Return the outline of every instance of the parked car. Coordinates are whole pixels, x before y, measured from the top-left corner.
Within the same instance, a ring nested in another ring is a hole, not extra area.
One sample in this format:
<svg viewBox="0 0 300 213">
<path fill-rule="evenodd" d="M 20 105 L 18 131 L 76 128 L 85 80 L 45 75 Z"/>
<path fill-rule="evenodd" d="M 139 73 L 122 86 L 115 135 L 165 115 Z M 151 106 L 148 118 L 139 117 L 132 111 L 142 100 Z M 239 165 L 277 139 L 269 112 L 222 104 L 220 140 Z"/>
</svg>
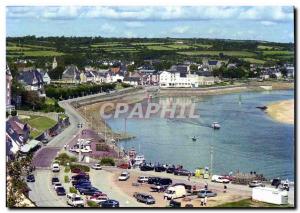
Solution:
<svg viewBox="0 0 300 213">
<path fill-rule="evenodd" d="M 184 188 L 188 191 L 186 192 L 190 192 L 192 188 L 192 186 L 188 184 L 182 183 L 176 183 L 172 185 L 173 187 L 176 186 L 181 186 L 179 185 L 184 186 Z"/>
<path fill-rule="evenodd" d="M 204 190 L 200 190 L 198 194 L 199 199 L 200 198 L 204 198 L 205 196 L 209 197 L 213 197 L 217 196 L 217 193 L 214 192 L 210 190 L 208 190 L 202 189 Z"/>
<path fill-rule="evenodd" d="M 169 206 L 175 208 L 180 208 L 181 206 L 181 202 L 175 201 L 176 200 L 172 200 L 169 202 Z"/>
<path fill-rule="evenodd" d="M 81 179 L 77 180 L 73 180 L 72 183 L 73 186 L 83 183 L 91 183 L 89 180 L 85 179 Z"/>
<path fill-rule="evenodd" d="M 181 185 L 178 185 L 174 186 L 168 187 L 166 191 L 165 190 L 164 198 L 167 198 L 168 200 L 173 199 L 184 197 L 186 196 L 186 191 L 185 186 Z"/>
<path fill-rule="evenodd" d="M 81 183 L 74 186 L 76 189 L 83 188 L 87 188 L 92 187 L 91 183 L 89 182 L 85 182 L 87 183 Z"/>
<path fill-rule="evenodd" d="M 114 208 L 119 207 L 119 202 L 115 200 L 113 200 L 109 199 L 111 200 L 107 200 L 105 201 L 100 203 L 101 207 L 106 208 Z"/>
<path fill-rule="evenodd" d="M 55 190 L 58 196 L 62 196 L 66 195 L 66 192 L 63 186 L 59 186 L 61 187 L 57 187 Z"/>
<path fill-rule="evenodd" d="M 89 180 L 89 175 L 85 173 L 81 173 L 83 172 L 80 173 L 76 175 L 72 176 L 72 180 L 87 179 Z"/>
<path fill-rule="evenodd" d="M 167 174 L 168 173 L 174 173 L 174 172 L 176 168 L 173 166 L 169 167 L 166 169 Z"/>
<path fill-rule="evenodd" d="M 123 169 L 131 169 L 131 168 L 130 164 L 126 163 L 121 163 L 123 164 L 120 164 L 116 167 Z"/>
<path fill-rule="evenodd" d="M 228 183 L 231 181 L 227 179 L 222 176 L 217 175 L 213 175 L 211 180 L 212 182 L 223 183 Z"/>
<path fill-rule="evenodd" d="M 55 172 L 59 172 L 60 171 L 60 167 L 58 163 L 54 163 L 52 166 L 52 171 Z"/>
<path fill-rule="evenodd" d="M 154 184 L 159 182 L 161 178 L 157 177 L 149 177 L 148 180 L 148 184 Z"/>
<path fill-rule="evenodd" d="M 62 184 L 60 183 L 55 183 L 54 186 L 54 190 L 57 190 L 55 189 L 62 186 Z"/>
<path fill-rule="evenodd" d="M 71 171 L 73 173 L 81 173 L 81 169 L 79 168 L 72 168 Z"/>
<path fill-rule="evenodd" d="M 101 170 L 103 168 L 99 165 L 101 164 L 94 164 L 92 167 L 92 169 L 99 170 Z"/>
<path fill-rule="evenodd" d="M 194 207 L 193 204 L 186 204 L 185 207 L 188 208 L 193 208 Z"/>
<path fill-rule="evenodd" d="M 57 177 L 53 177 L 52 180 L 52 185 L 57 184 L 55 183 L 60 183 L 59 178 Z"/>
<path fill-rule="evenodd" d="M 149 178 L 145 176 L 139 176 L 137 182 L 142 183 L 147 183 Z"/>
<path fill-rule="evenodd" d="M 80 197 L 81 196 L 73 193 L 69 193 L 71 194 L 67 194 L 67 204 L 72 206 L 75 207 L 84 207 L 84 202 L 82 198 Z"/>
<path fill-rule="evenodd" d="M 106 196 L 108 195 L 103 195 L 105 194 L 101 195 L 95 195 L 90 197 L 89 200 L 97 203 L 98 204 L 99 204 L 105 201 L 109 200 L 110 199 Z"/>
<path fill-rule="evenodd" d="M 174 171 L 174 175 L 186 176 L 190 175 L 194 174 L 193 173 L 185 169 L 175 169 Z"/>
<path fill-rule="evenodd" d="M 140 170 L 143 171 L 153 171 L 154 169 L 155 168 L 151 165 L 147 164 L 143 164 L 141 165 L 140 166 Z"/>
<path fill-rule="evenodd" d="M 263 187 L 264 186 L 261 181 L 257 180 L 253 180 L 255 181 L 251 181 L 249 184 L 249 187 L 253 188 L 254 187 Z"/>
<path fill-rule="evenodd" d="M 122 172 L 118 179 L 120 181 L 125 181 L 129 179 L 129 177 L 130 177 L 128 172 L 126 171 L 124 172 Z"/>
<path fill-rule="evenodd" d="M 157 192 L 164 191 L 172 184 L 172 180 L 168 178 L 164 178 L 160 179 L 157 183 L 154 184 L 156 185 L 149 187 L 154 191 L 159 191 Z"/>
<path fill-rule="evenodd" d="M 154 167 L 154 171 L 157 172 L 162 172 L 166 171 L 166 168 L 165 167 L 161 165 L 158 165 Z"/>
<path fill-rule="evenodd" d="M 78 190 L 80 194 L 93 196 L 94 195 L 98 193 L 103 193 L 96 188 L 94 187 L 88 187 L 86 188 L 79 188 Z"/>
<path fill-rule="evenodd" d="M 35 182 L 35 178 L 33 174 L 31 174 L 27 176 L 26 181 L 29 182 Z"/>
<path fill-rule="evenodd" d="M 138 202 L 144 203 L 148 205 L 149 204 L 155 204 L 155 199 L 150 195 L 143 193 L 136 193 L 138 192 L 134 193 L 134 196 Z"/>
<path fill-rule="evenodd" d="M 271 185 L 277 187 L 281 184 L 281 179 L 276 178 L 272 180 Z"/>
</svg>

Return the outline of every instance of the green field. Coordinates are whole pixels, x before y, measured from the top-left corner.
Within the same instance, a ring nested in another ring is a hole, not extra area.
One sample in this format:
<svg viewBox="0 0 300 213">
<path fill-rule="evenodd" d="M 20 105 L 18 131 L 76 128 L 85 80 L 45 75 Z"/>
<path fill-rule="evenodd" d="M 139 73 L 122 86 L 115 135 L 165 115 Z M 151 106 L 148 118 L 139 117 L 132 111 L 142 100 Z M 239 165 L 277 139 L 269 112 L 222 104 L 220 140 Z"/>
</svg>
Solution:
<svg viewBox="0 0 300 213">
<path fill-rule="evenodd" d="M 194 46 L 183 44 L 172 44 L 170 45 L 166 45 L 166 47 L 169 47 L 175 49 L 188 49 L 193 47 Z"/>
<path fill-rule="evenodd" d="M 105 47 L 110 47 L 121 46 L 124 44 L 120 42 L 110 42 L 108 43 L 96 43 L 91 45 L 92 48 Z"/>
<path fill-rule="evenodd" d="M 265 56 L 280 55 L 292 55 L 295 53 L 291 51 L 262 51 L 263 55 Z"/>
<path fill-rule="evenodd" d="M 264 64 L 266 61 L 253 58 L 239 58 L 247 62 L 255 64 Z"/>
<path fill-rule="evenodd" d="M 48 129 L 52 127 L 56 124 L 56 121 L 53 120 L 47 117 L 40 116 L 30 115 L 30 118 L 20 119 L 24 122 L 28 123 L 32 129 L 31 130 L 30 136 L 33 138 L 37 137 L 38 136 L 43 132 Z"/>
<path fill-rule="evenodd" d="M 22 52 L 24 53 L 24 56 L 30 56 L 34 57 L 41 56 L 60 56 L 65 54 L 60 52 L 55 51 L 51 51 L 45 50 L 46 51 L 40 50 L 42 51 L 26 51 Z"/>
<path fill-rule="evenodd" d="M 166 43 L 156 42 L 134 42 L 132 43 L 131 44 L 131 45 L 135 45 L 140 46 L 138 45 L 142 46 L 155 45 L 163 45 Z"/>
<path fill-rule="evenodd" d="M 235 202 L 231 202 L 223 204 L 214 207 L 221 208 L 225 207 L 230 208 L 260 208 L 258 207 L 267 208 L 272 208 L 276 207 L 278 208 L 282 208 L 293 207 L 289 205 L 280 205 L 272 204 L 261 202 L 254 201 L 251 199 L 246 199 L 239 201 Z"/>
<path fill-rule="evenodd" d="M 221 53 L 223 53 L 225 55 L 229 56 L 246 57 L 252 57 L 256 56 L 256 54 L 251 52 L 245 51 L 187 51 L 185 52 L 176 52 L 179 54 L 191 56 L 202 55 L 206 55 L 217 56 Z"/>
<path fill-rule="evenodd" d="M 274 48 L 276 50 L 280 50 L 281 48 L 282 47 L 274 46 L 260 45 L 259 46 L 258 44 L 257 49 L 262 50 L 272 50 Z"/>
<path fill-rule="evenodd" d="M 148 46 L 146 47 L 150 50 L 174 50 L 174 49 L 169 47 L 163 46 L 153 45 L 155 46 Z"/>
<path fill-rule="evenodd" d="M 208 48 L 206 49 L 213 47 L 213 45 L 205 44 L 196 44 L 195 46 L 203 48 Z"/>
</svg>

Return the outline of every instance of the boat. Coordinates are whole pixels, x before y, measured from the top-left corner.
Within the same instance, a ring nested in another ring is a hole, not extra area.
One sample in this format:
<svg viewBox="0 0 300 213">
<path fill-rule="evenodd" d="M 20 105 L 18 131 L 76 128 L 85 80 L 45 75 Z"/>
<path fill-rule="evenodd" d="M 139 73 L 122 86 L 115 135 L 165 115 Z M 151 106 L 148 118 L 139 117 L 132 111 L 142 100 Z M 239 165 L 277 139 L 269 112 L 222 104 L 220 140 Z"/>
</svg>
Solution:
<svg viewBox="0 0 300 213">
<path fill-rule="evenodd" d="M 134 148 L 133 148 L 128 151 L 128 155 L 131 160 L 134 160 L 136 157 L 136 152 Z"/>
<path fill-rule="evenodd" d="M 217 122 L 213 122 L 211 126 L 213 129 L 220 129 L 221 127 L 219 123 Z"/>
<path fill-rule="evenodd" d="M 263 110 L 266 110 L 267 108 L 267 106 L 257 106 L 256 108 Z"/>
<path fill-rule="evenodd" d="M 144 155 L 137 155 L 134 160 L 134 165 L 138 166 L 144 163 L 145 161 Z"/>
<path fill-rule="evenodd" d="M 196 141 L 197 140 L 195 136 L 191 139 L 194 141 Z"/>
</svg>

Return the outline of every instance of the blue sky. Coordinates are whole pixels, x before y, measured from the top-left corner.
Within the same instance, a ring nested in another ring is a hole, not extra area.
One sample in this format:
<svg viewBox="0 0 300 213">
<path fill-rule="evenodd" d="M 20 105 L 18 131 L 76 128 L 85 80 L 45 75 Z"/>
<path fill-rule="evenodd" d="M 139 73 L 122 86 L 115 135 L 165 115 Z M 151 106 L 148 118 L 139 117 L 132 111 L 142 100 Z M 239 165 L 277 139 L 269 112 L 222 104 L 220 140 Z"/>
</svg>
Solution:
<svg viewBox="0 0 300 213">
<path fill-rule="evenodd" d="M 279 42 L 294 42 L 294 20 L 293 7 L 267 6 L 263 7 L 259 6 L 245 7 L 230 6 L 226 7 L 222 6 L 177 6 L 171 7 L 157 6 L 133 7 L 97 6 L 91 7 L 86 6 L 40 7 L 27 6 L 21 7 L 6 7 L 6 32 L 7 36 L 22 36 L 26 35 L 47 36 L 92 36 L 115 37 L 162 37 L 195 38 L 193 37 L 208 38 L 243 39 L 272 41 Z"/>
</svg>

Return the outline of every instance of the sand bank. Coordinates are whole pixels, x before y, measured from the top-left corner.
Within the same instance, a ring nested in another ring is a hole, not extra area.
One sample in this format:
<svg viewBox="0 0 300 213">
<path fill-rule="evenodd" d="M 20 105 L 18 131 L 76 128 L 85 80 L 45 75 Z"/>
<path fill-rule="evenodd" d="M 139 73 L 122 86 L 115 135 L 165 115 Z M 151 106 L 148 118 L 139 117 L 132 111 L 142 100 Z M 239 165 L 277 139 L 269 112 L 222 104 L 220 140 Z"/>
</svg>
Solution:
<svg viewBox="0 0 300 213">
<path fill-rule="evenodd" d="M 288 124 L 294 124 L 294 100 L 283 100 L 285 101 L 281 101 L 274 103 L 273 103 L 267 106 L 268 107 L 266 111 L 268 115 L 276 121 Z"/>
</svg>

